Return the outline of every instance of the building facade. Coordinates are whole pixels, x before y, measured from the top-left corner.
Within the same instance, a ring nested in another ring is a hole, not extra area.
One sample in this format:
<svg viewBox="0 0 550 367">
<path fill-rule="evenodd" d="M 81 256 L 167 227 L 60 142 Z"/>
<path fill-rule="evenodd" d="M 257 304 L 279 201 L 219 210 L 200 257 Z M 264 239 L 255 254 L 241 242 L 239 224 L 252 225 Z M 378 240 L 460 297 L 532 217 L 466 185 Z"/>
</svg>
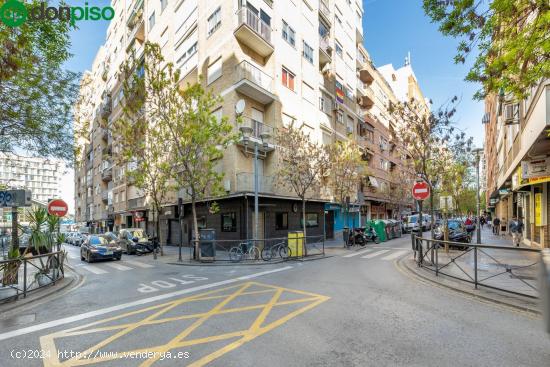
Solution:
<svg viewBox="0 0 550 367">
<path fill-rule="evenodd" d="M 303 128 L 313 140 L 321 144 L 331 144 L 338 140 L 354 139 L 365 144 L 377 144 L 365 141 L 366 117 L 375 96 L 363 84 L 371 79 L 362 71 L 364 63 L 360 52 L 363 42 L 362 16 L 363 10 L 361 2 L 268 0 L 197 1 L 118 1 L 113 3 L 116 16 L 109 26 L 105 43 L 98 53 L 91 69 L 84 77 L 90 79 L 82 85 L 81 96 L 87 96 L 90 102 L 80 106 L 88 122 L 86 138 L 78 141 L 81 153 L 75 180 L 76 198 L 76 220 L 99 232 L 109 230 L 140 226 L 152 233 L 154 225 L 147 198 L 126 178 L 125 171 L 131 167 L 117 167 L 112 160 L 116 145 L 109 133 L 109 126 L 121 116 L 123 93 L 118 71 L 121 64 L 132 54 L 139 59 L 143 54 L 144 42 L 149 41 L 159 44 L 165 59 L 181 71 L 182 84 L 201 82 L 206 88 L 223 97 L 223 101 L 214 112 L 217 116 L 226 116 L 238 132 L 237 117 L 253 131 L 251 138 L 228 147 L 218 167 L 224 174 L 225 195 L 215 199 L 221 210 L 213 215 L 210 210 L 211 200 L 199 203 L 199 226 L 213 228 L 224 238 L 250 238 L 254 221 L 253 199 L 254 187 L 253 143 L 294 122 Z M 300 204 L 296 196 L 274 184 L 278 153 L 272 139 L 259 145 L 259 237 L 300 229 L 299 210 Z M 169 245 L 190 240 L 192 230 L 189 198 L 182 192 L 174 192 L 161 214 L 161 240 Z M 310 235 L 336 234 L 341 210 L 328 190 L 322 190 L 308 200 L 306 221 Z M 352 199 L 358 225 L 364 199 L 361 192 Z M 370 210 L 363 209 L 364 218 L 374 218 Z M 377 211 L 376 218 L 384 216 Z"/>
<path fill-rule="evenodd" d="M 514 217 L 520 217 L 525 225 L 523 241 L 526 245 L 537 247 L 550 247 L 550 237 L 548 217 L 550 206 L 549 184 L 550 180 L 550 136 L 548 132 L 550 125 L 550 80 L 545 80 L 531 90 L 528 98 L 520 102 L 505 94 L 488 96 L 485 101 L 485 114 L 482 121 L 485 125 L 486 193 L 486 204 L 492 215 L 501 218 L 502 230 L 507 230 L 508 223 Z"/>
</svg>

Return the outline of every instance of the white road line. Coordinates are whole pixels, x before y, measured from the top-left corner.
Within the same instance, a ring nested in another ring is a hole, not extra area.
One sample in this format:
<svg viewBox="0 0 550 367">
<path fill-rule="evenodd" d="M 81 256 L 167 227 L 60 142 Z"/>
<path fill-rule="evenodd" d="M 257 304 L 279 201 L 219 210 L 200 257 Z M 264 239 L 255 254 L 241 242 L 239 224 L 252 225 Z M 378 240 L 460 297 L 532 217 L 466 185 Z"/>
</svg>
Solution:
<svg viewBox="0 0 550 367">
<path fill-rule="evenodd" d="M 137 267 L 146 268 L 152 268 L 155 266 L 148 264 L 137 261 L 128 260 L 124 260 L 123 262 Z"/>
<path fill-rule="evenodd" d="M 409 252 L 410 251 L 404 250 L 399 251 L 393 252 L 393 253 L 382 258 L 382 260 L 392 260 L 401 256 Z"/>
<path fill-rule="evenodd" d="M 104 274 L 109 272 L 107 271 L 102 269 L 91 265 L 84 265 L 79 268 L 84 269 L 91 272 L 95 274 Z"/>
<path fill-rule="evenodd" d="M 356 256 L 372 251 L 372 249 L 366 249 L 368 250 L 364 250 L 353 253 L 346 255 L 345 255 L 341 257 L 347 258 Z"/>
<path fill-rule="evenodd" d="M 183 295 L 194 292 L 229 284 L 236 283 L 242 280 L 246 280 L 255 278 L 270 274 L 292 269 L 292 266 L 286 266 L 286 267 L 265 271 L 235 278 L 225 280 L 213 283 L 198 286 L 164 294 L 142 299 L 135 301 L 88 312 L 27 327 L 7 332 L 0 334 L 0 341 L 46 329 L 79 321 L 98 316 L 158 301 Z"/>
<path fill-rule="evenodd" d="M 364 258 L 368 259 L 373 258 L 377 256 L 381 255 L 390 251 L 391 250 L 382 250 L 375 252 L 365 256 L 360 257 L 363 258 Z"/>
<path fill-rule="evenodd" d="M 121 271 L 123 271 L 132 270 L 133 268 L 116 263 L 105 263 L 105 265 Z"/>
</svg>

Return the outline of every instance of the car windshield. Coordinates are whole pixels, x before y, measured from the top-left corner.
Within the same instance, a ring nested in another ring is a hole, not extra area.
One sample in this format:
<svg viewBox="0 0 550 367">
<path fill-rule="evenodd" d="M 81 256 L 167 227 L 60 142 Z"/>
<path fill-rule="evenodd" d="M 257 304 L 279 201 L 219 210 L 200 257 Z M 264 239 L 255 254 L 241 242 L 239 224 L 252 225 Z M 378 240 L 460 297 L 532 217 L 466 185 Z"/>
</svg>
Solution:
<svg viewBox="0 0 550 367">
<path fill-rule="evenodd" d="M 416 223 L 418 219 L 418 217 L 416 216 L 410 216 L 412 217 L 408 217 L 407 221 L 409 222 L 407 223 Z"/>
<path fill-rule="evenodd" d="M 139 239 L 144 238 L 145 236 L 144 232 L 141 230 L 135 230 L 130 232 L 132 237 L 135 237 Z"/>
<path fill-rule="evenodd" d="M 93 236 L 91 237 L 90 238 L 90 244 L 96 246 L 96 245 L 103 246 L 108 244 L 107 238 L 98 236 Z"/>
</svg>

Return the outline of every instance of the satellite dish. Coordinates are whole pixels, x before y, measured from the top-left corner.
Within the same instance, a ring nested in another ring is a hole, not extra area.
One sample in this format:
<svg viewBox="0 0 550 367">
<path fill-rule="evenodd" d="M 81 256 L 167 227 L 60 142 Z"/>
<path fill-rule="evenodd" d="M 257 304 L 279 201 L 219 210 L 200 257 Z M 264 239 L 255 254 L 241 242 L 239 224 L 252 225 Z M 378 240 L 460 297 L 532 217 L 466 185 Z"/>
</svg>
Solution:
<svg viewBox="0 0 550 367">
<path fill-rule="evenodd" d="M 238 100 L 235 106 L 235 111 L 237 115 L 241 115 L 244 111 L 246 104 L 245 100 L 241 99 L 239 100 Z"/>
</svg>

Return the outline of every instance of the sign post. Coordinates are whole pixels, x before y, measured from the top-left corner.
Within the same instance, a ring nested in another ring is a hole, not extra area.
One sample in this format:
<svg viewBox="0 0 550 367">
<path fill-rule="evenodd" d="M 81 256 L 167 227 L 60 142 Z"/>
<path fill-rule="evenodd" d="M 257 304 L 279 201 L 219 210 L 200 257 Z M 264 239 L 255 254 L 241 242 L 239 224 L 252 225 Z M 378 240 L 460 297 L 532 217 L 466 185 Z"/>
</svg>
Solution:
<svg viewBox="0 0 550 367">
<path fill-rule="evenodd" d="M 31 191 L 27 190 L 6 190 L 4 191 L 0 191 L 0 207 L 11 207 L 12 213 L 11 217 L 12 225 L 11 233 L 12 243 L 12 248 L 18 252 L 19 248 L 18 227 L 18 207 L 31 206 Z"/>
<path fill-rule="evenodd" d="M 56 216 L 60 218 L 66 215 L 68 211 L 68 207 L 67 203 L 60 199 L 56 199 L 52 200 L 48 203 L 47 210 L 50 215 Z M 60 232 L 60 226 L 61 220 L 59 220 L 58 223 L 58 238 L 59 240 Z M 59 241 L 55 241 L 57 242 L 57 251 L 60 251 L 60 245 Z"/>
<path fill-rule="evenodd" d="M 413 198 L 417 201 L 419 210 L 418 224 L 419 232 L 419 236 L 421 239 L 423 234 L 422 228 L 423 224 L 422 211 L 423 201 L 430 197 L 430 190 L 429 186 L 426 182 L 422 180 L 418 180 L 413 186 L 412 190 L 412 194 Z M 421 264 L 423 256 L 421 251 L 422 247 L 420 246 L 418 263 Z M 412 236 L 414 236 L 414 226 L 412 232 Z"/>
</svg>

